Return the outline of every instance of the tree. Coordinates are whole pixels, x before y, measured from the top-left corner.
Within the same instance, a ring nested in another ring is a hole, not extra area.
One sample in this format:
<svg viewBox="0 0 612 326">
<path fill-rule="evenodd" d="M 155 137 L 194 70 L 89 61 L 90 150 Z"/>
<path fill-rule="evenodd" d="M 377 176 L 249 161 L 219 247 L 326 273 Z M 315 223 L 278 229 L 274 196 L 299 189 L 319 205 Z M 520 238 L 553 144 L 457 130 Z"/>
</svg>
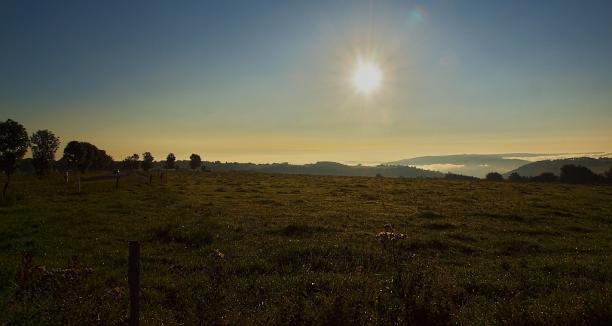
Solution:
<svg viewBox="0 0 612 326">
<path fill-rule="evenodd" d="M 125 158 L 122 162 L 122 167 L 127 170 L 135 170 L 139 168 L 140 162 L 139 160 L 140 158 L 138 154 L 132 154 L 132 155 Z"/>
<path fill-rule="evenodd" d="M 29 146 L 29 139 L 28 134 L 24 126 L 10 119 L 0 123 L 0 167 L 6 175 L 6 181 L 3 190 L 2 197 L 5 198 L 10 182 L 10 177 L 16 168 L 17 160 L 23 158 Z"/>
<path fill-rule="evenodd" d="M 83 156 L 82 156 L 80 161 L 77 167 L 80 172 L 84 173 L 88 170 L 95 160 L 95 150 L 96 150 L 95 146 L 89 143 L 85 142 L 78 142 L 81 147 Z"/>
<path fill-rule="evenodd" d="M 111 156 L 107 155 L 105 151 L 99 149 L 94 145 L 87 142 L 72 141 L 65 146 L 63 158 L 57 164 L 63 166 L 72 171 L 77 175 L 79 193 L 80 191 L 80 173 L 84 173 L 90 170 L 106 170 L 111 169 L 114 165 L 113 159 Z"/>
<path fill-rule="evenodd" d="M 86 142 L 78 142 L 81 147 L 83 152 L 83 156 L 77 167 L 80 172 L 84 173 L 90 170 L 100 170 L 111 169 L 113 166 L 113 158 L 106 154 L 106 152 L 97 148 L 96 146 L 90 143 Z M 69 165 L 72 170 L 73 166 L 69 163 Z"/>
<path fill-rule="evenodd" d="M 190 159 L 190 165 L 191 169 L 197 169 L 201 167 L 202 165 L 202 160 L 199 154 L 191 154 Z"/>
<path fill-rule="evenodd" d="M 580 183 L 584 184 L 589 183 L 594 183 L 599 180 L 599 176 L 586 167 L 579 165 L 575 165 L 572 164 L 568 165 L 564 165 L 561 169 L 561 174 L 560 179 L 562 182 L 573 183 Z"/>
<path fill-rule="evenodd" d="M 486 180 L 491 181 L 503 181 L 503 177 L 500 173 L 496 172 L 491 172 L 486 175 Z"/>
<path fill-rule="evenodd" d="M 606 179 L 607 177 L 608 182 L 612 182 L 612 167 L 610 167 L 610 169 L 605 173 Z"/>
<path fill-rule="evenodd" d="M 175 167 L 176 158 L 174 154 L 173 153 L 169 153 L 166 160 L 165 164 L 165 168 L 168 169 L 174 169 Z"/>
<path fill-rule="evenodd" d="M 471 181 L 478 180 L 478 178 L 472 176 L 468 176 L 459 174 L 456 174 L 449 172 L 445 174 L 444 178 L 448 180 L 460 180 Z"/>
<path fill-rule="evenodd" d="M 55 159 L 55 153 L 59 147 L 60 141 L 50 130 L 39 130 L 31 136 L 32 154 L 33 157 L 32 162 L 37 174 L 41 176 L 47 175 L 51 169 L 53 162 Z"/>
<path fill-rule="evenodd" d="M 84 157 L 79 166 L 80 173 L 84 173 L 90 169 L 98 169 L 102 164 L 101 162 L 102 158 L 97 147 L 94 145 L 87 142 L 80 142 L 84 152 Z"/>
<path fill-rule="evenodd" d="M 94 155 L 93 155 L 91 164 L 89 165 L 90 169 L 95 170 L 107 170 L 112 168 L 114 163 L 113 158 L 107 154 L 105 150 L 101 150 L 94 146 L 90 144 L 89 145 L 93 146 L 94 150 Z"/>
<path fill-rule="evenodd" d="M 524 178 L 517 173 L 518 172 L 514 172 L 509 175 L 508 180 L 512 182 L 520 182 L 524 181 Z"/>
<path fill-rule="evenodd" d="M 83 145 L 84 144 L 77 141 L 72 141 L 67 144 L 64 150 L 63 157 L 66 161 L 72 171 L 74 171 L 77 176 L 78 191 L 79 193 L 81 189 L 80 182 L 80 176 L 79 172 L 84 164 L 84 162 L 86 159 L 86 150 Z"/>
<path fill-rule="evenodd" d="M 146 152 L 144 153 L 143 154 L 143 160 L 141 166 L 143 170 L 148 172 L 153 166 L 154 158 L 150 152 Z"/>
<path fill-rule="evenodd" d="M 539 175 L 532 178 L 533 181 L 540 182 L 554 182 L 558 181 L 559 178 L 553 173 L 551 172 L 544 172 Z"/>
<path fill-rule="evenodd" d="M 143 160 L 141 165 L 142 169 L 148 173 L 149 184 L 153 183 L 152 182 L 152 176 L 149 172 L 149 171 L 153 166 L 154 158 L 150 152 L 146 152 L 144 153 L 143 154 Z"/>
</svg>

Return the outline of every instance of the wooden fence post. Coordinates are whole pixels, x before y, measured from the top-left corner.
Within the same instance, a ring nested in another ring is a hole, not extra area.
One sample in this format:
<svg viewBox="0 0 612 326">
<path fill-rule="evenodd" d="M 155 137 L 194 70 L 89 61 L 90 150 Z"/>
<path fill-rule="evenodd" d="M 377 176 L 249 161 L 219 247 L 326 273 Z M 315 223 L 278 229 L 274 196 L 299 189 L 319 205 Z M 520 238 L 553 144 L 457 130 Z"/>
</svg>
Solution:
<svg viewBox="0 0 612 326">
<path fill-rule="evenodd" d="M 129 254 L 128 273 L 128 277 L 130 300 L 130 313 L 129 326 L 135 326 L 139 325 L 139 293 L 140 288 L 139 284 L 140 272 L 140 266 L 139 262 L 140 250 L 139 241 L 129 241 Z"/>
<path fill-rule="evenodd" d="M 81 193 L 81 181 L 80 174 L 77 170 L 76 175 L 77 173 L 77 192 L 80 193 Z"/>
</svg>

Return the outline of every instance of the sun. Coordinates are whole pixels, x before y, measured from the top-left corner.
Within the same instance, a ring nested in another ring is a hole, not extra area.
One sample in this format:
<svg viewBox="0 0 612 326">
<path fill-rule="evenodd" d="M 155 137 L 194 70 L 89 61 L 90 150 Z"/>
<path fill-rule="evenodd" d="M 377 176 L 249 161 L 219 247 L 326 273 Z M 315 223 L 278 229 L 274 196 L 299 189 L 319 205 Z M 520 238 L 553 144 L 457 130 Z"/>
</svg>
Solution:
<svg viewBox="0 0 612 326">
<path fill-rule="evenodd" d="M 370 95 L 376 93 L 380 88 L 382 83 L 383 75 L 379 65 L 374 62 L 370 61 L 359 60 L 356 66 L 352 76 L 352 82 L 353 86 L 358 93 L 364 95 Z"/>
</svg>

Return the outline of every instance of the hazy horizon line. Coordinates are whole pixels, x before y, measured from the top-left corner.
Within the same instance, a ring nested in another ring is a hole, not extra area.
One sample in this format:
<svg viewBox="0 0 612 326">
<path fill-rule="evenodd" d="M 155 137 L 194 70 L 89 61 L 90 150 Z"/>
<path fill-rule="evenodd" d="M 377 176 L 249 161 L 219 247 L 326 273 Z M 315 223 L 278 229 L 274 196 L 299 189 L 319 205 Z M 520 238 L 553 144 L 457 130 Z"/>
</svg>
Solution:
<svg viewBox="0 0 612 326">
<path fill-rule="evenodd" d="M 331 162 L 349 165 L 354 165 L 373 166 L 393 163 L 404 160 L 409 160 L 424 157 L 435 157 L 468 155 L 491 156 L 499 156 L 504 159 L 518 159 L 531 162 L 546 160 L 564 159 L 585 157 L 596 158 L 608 157 L 612 155 L 612 151 L 590 151 L 586 152 L 574 152 L 552 153 L 523 152 L 501 153 L 458 153 L 431 155 L 427 155 L 411 156 L 406 158 L 395 160 L 341 160 L 321 159 L 309 161 L 298 161 L 282 160 L 274 161 L 242 160 L 244 161 L 234 160 L 204 159 L 204 161 L 211 162 L 251 164 L 285 164 L 300 165 L 315 164 L 321 162 Z M 189 161 L 189 157 L 182 159 L 177 159 L 177 161 Z M 155 162 L 164 162 L 163 158 Z M 511 155 L 520 155 L 524 156 L 508 156 Z"/>
</svg>

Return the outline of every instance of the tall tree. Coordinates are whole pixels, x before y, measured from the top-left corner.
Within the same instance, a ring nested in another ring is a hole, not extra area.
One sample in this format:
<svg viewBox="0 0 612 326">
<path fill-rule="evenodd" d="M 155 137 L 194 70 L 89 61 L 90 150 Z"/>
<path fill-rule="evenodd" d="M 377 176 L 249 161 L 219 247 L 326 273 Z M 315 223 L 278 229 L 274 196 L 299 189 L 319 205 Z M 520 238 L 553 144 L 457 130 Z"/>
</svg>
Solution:
<svg viewBox="0 0 612 326">
<path fill-rule="evenodd" d="M 154 158 L 150 152 L 146 152 L 144 153 L 143 154 L 143 160 L 141 165 L 143 170 L 148 172 L 153 166 Z"/>
<path fill-rule="evenodd" d="M 99 149 L 94 145 L 90 143 L 86 142 L 78 142 L 81 146 L 83 153 L 83 157 L 78 164 L 78 168 L 81 173 L 84 173 L 90 170 L 104 170 L 112 168 L 113 164 L 113 159 L 103 150 Z"/>
<path fill-rule="evenodd" d="M 176 158 L 174 154 L 173 153 L 169 153 L 166 160 L 165 164 L 165 168 L 168 169 L 174 169 L 175 167 Z"/>
<path fill-rule="evenodd" d="M 190 165 L 191 169 L 197 169 L 201 167 L 202 165 L 202 160 L 199 154 L 191 154 L 190 159 Z"/>
<path fill-rule="evenodd" d="M 94 160 L 91 165 L 90 167 L 91 169 L 102 170 L 107 170 L 112 168 L 113 166 L 113 158 L 107 154 L 105 150 L 103 150 L 97 149 L 94 145 L 95 151 Z"/>
<path fill-rule="evenodd" d="M 5 197 L 10 183 L 10 177 L 16 168 L 17 160 L 22 158 L 25 154 L 29 146 L 29 139 L 28 134 L 24 126 L 10 119 L 9 119 L 4 122 L 0 123 L 0 166 L 6 175 L 6 181 L 3 190 L 2 196 Z"/>
<path fill-rule="evenodd" d="M 150 152 L 146 152 L 144 153 L 143 154 L 143 160 L 141 165 L 142 169 L 148 173 L 149 184 L 153 183 L 152 182 L 152 176 L 149 172 L 149 171 L 153 166 L 154 158 Z"/>
<path fill-rule="evenodd" d="M 42 176 L 48 174 L 51 169 L 53 162 L 55 159 L 55 153 L 59 147 L 60 141 L 50 130 L 39 130 L 31 136 L 31 145 L 33 160 L 32 159 L 33 165 L 37 174 Z"/>
<path fill-rule="evenodd" d="M 81 173 L 85 173 L 88 170 L 93 167 L 93 166 L 97 161 L 97 152 L 98 150 L 96 146 L 90 143 L 86 142 L 80 142 L 80 145 L 83 151 L 84 155 L 82 159 L 79 164 L 78 168 Z"/>
<path fill-rule="evenodd" d="M 80 182 L 80 176 L 79 171 L 81 171 L 87 156 L 86 154 L 86 150 L 83 145 L 84 144 L 77 141 L 72 141 L 67 144 L 64 150 L 63 157 L 69 165 L 71 169 L 77 175 L 78 193 L 81 189 Z"/>
</svg>

